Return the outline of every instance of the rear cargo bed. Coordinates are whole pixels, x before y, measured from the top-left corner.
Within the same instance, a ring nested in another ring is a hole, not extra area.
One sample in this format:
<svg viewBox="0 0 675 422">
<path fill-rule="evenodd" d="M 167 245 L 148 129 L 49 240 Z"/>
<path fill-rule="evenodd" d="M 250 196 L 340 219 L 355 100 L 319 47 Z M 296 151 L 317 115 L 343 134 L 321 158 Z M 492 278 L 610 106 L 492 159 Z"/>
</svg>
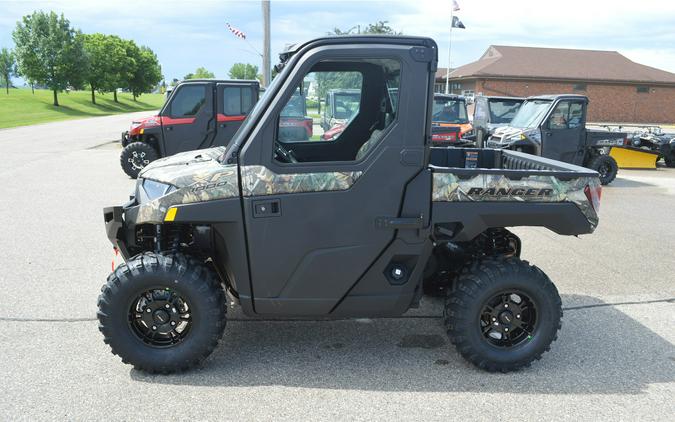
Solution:
<svg viewBox="0 0 675 422">
<path fill-rule="evenodd" d="M 573 235 L 593 232 L 598 222 L 596 210 L 599 203 L 600 185 L 598 174 L 591 170 L 570 164 L 518 152 L 506 150 L 463 148 L 431 148 L 430 167 L 433 173 L 432 216 L 434 223 L 443 225 L 455 240 L 470 239 L 489 227 L 542 226 L 561 234 Z"/>
</svg>

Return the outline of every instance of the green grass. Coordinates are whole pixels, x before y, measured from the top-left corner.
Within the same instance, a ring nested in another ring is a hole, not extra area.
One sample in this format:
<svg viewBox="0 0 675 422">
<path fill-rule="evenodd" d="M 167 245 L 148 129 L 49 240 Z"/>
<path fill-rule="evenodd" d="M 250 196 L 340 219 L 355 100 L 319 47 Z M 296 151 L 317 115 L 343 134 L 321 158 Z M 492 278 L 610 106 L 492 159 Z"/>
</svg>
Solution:
<svg viewBox="0 0 675 422">
<path fill-rule="evenodd" d="M 69 93 L 61 92 L 58 96 L 60 107 L 53 106 L 53 92 L 46 90 L 36 90 L 34 95 L 29 88 L 10 89 L 8 96 L 3 88 L 0 92 L 0 128 L 16 127 L 55 121 L 149 110 L 155 110 L 160 108 L 164 102 L 164 94 L 144 94 L 134 102 L 130 93 L 118 93 L 119 104 L 114 102 L 112 93 L 96 94 L 96 105 L 91 103 L 91 93 L 87 91 L 73 91 Z"/>
</svg>

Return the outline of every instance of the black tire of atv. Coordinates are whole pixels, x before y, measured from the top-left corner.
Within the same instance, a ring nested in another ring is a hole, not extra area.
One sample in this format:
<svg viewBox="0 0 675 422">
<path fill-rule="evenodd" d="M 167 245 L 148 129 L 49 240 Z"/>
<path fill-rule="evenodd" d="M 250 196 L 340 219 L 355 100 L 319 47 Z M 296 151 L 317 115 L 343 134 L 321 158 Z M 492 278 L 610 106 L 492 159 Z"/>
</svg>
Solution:
<svg viewBox="0 0 675 422">
<path fill-rule="evenodd" d="M 670 168 L 674 168 L 675 166 L 675 151 L 671 152 L 670 156 L 664 156 L 664 162 L 666 166 Z"/>
<path fill-rule="evenodd" d="M 602 185 L 607 185 L 613 181 L 616 177 L 618 172 L 618 165 L 615 159 L 608 155 L 603 154 L 597 156 L 590 161 L 587 167 L 591 169 L 600 173 L 599 169 L 605 166 L 609 166 L 609 170 L 603 175 L 601 172 L 600 179 Z"/>
<path fill-rule="evenodd" d="M 134 179 L 136 179 L 142 168 L 138 168 L 138 166 L 134 166 L 129 160 L 133 158 L 134 151 L 138 154 L 144 153 L 145 155 L 143 158 L 149 163 L 158 159 L 158 154 L 154 147 L 144 142 L 137 142 L 130 142 L 122 151 L 120 155 L 120 161 L 122 168 L 127 175 Z"/>
<path fill-rule="evenodd" d="M 214 350 L 222 336 L 226 323 L 226 302 L 224 292 L 214 272 L 199 261 L 182 254 L 169 254 L 143 253 L 118 266 L 110 275 L 102 287 L 98 302 L 98 311 L 99 329 L 104 337 L 104 342 L 110 346 L 113 354 L 120 356 L 123 363 L 131 364 L 138 370 L 153 373 L 164 373 L 181 372 L 201 364 Z M 143 342 L 132 330 L 128 321 L 130 306 L 134 299 L 147 289 L 170 287 L 186 299 L 190 307 L 191 323 L 190 330 L 181 342 L 168 347 L 154 347 Z"/>
<path fill-rule="evenodd" d="M 481 369 L 491 372 L 511 372 L 529 366 L 535 360 L 539 360 L 544 352 L 549 351 L 551 343 L 557 339 L 557 333 L 561 326 L 562 310 L 561 299 L 555 286 L 541 270 L 517 258 L 502 258 L 497 257 L 477 260 L 458 277 L 455 289 L 448 295 L 444 312 L 446 330 L 451 342 L 465 359 Z M 523 292 L 531 298 L 537 309 L 537 321 L 530 339 L 509 348 L 500 348 L 489 343 L 482 333 L 480 323 L 480 313 L 486 302 L 499 293 L 514 289 Z"/>
</svg>

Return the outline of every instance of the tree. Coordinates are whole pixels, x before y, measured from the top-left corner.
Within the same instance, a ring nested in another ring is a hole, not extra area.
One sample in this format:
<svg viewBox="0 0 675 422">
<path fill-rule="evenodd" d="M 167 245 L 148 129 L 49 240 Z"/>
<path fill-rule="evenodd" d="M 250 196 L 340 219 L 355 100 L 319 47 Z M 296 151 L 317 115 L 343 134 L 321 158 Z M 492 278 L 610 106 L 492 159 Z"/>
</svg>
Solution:
<svg viewBox="0 0 675 422">
<path fill-rule="evenodd" d="M 161 67 L 155 54 L 152 50 L 144 46 L 138 47 L 133 41 L 127 40 L 125 44 L 127 54 L 133 61 L 133 65 L 125 84 L 132 93 L 135 102 L 138 96 L 153 89 L 163 78 L 161 71 Z"/>
<path fill-rule="evenodd" d="M 388 21 L 378 21 L 373 24 L 369 24 L 363 32 L 365 34 L 382 34 L 401 35 L 402 33 L 394 30 L 388 25 Z"/>
<path fill-rule="evenodd" d="M 259 78 L 258 71 L 258 66 L 246 63 L 234 63 L 228 73 L 229 77 L 232 79 L 254 79 Z"/>
<path fill-rule="evenodd" d="M 108 60 L 106 35 L 98 33 L 93 34 L 87 34 L 83 35 L 83 43 L 88 62 L 88 71 L 85 80 L 89 85 L 91 90 L 91 102 L 96 105 L 95 91 L 101 91 L 107 82 L 107 79 L 110 75 L 110 68 Z"/>
<path fill-rule="evenodd" d="M 381 34 L 396 35 L 400 35 L 403 33 L 395 30 L 388 25 L 388 21 L 378 21 L 372 24 L 368 24 L 362 32 L 361 25 L 357 25 L 353 27 L 348 30 L 342 30 L 339 28 L 334 28 L 332 32 L 328 32 L 328 35 L 335 35 L 340 36 L 353 34 L 356 29 L 356 34 Z"/>
<path fill-rule="evenodd" d="M 200 67 L 196 69 L 194 73 L 190 73 L 184 76 L 183 80 L 194 79 L 211 79 L 215 78 L 215 77 L 214 73 L 209 71 L 205 68 L 204 67 Z"/>
<path fill-rule="evenodd" d="M 117 92 L 118 88 L 125 86 L 126 82 L 132 78 L 135 65 L 134 58 L 127 55 L 126 45 L 126 41 L 115 35 L 108 35 L 105 42 L 106 46 L 109 72 L 108 76 L 104 82 L 104 87 L 105 91 L 112 91 L 114 101 L 118 103 Z"/>
<path fill-rule="evenodd" d="M 16 65 L 14 55 L 14 53 L 6 48 L 2 48 L 0 51 L 0 77 L 4 80 L 7 96 L 9 93 L 9 88 L 11 84 L 11 77 L 16 75 Z"/>
<path fill-rule="evenodd" d="M 53 104 L 58 107 L 58 92 L 71 85 L 76 86 L 82 85 L 87 63 L 80 32 L 70 27 L 70 23 L 63 15 L 59 16 L 53 12 L 46 13 L 41 11 L 37 11 L 30 15 L 25 16 L 18 23 L 12 35 L 16 45 L 15 51 L 19 73 L 32 82 L 44 85 L 53 91 Z"/>
</svg>

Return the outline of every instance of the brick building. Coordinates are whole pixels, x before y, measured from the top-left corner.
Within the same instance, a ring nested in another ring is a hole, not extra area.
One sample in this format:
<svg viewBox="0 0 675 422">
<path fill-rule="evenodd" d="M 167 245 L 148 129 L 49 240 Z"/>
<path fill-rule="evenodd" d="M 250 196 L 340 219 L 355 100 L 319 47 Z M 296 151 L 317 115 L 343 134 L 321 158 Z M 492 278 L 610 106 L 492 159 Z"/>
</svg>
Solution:
<svg viewBox="0 0 675 422">
<path fill-rule="evenodd" d="M 479 60 L 450 71 L 450 86 L 453 93 L 468 95 L 478 94 L 489 95 L 528 96 L 544 94 L 574 93 L 589 96 L 588 120 L 594 122 L 659 123 L 675 123 L 675 74 L 633 62 L 617 52 L 605 51 L 499 46 L 490 46 Z M 436 73 L 436 90 L 443 91 L 445 86 L 445 68 Z"/>
</svg>

